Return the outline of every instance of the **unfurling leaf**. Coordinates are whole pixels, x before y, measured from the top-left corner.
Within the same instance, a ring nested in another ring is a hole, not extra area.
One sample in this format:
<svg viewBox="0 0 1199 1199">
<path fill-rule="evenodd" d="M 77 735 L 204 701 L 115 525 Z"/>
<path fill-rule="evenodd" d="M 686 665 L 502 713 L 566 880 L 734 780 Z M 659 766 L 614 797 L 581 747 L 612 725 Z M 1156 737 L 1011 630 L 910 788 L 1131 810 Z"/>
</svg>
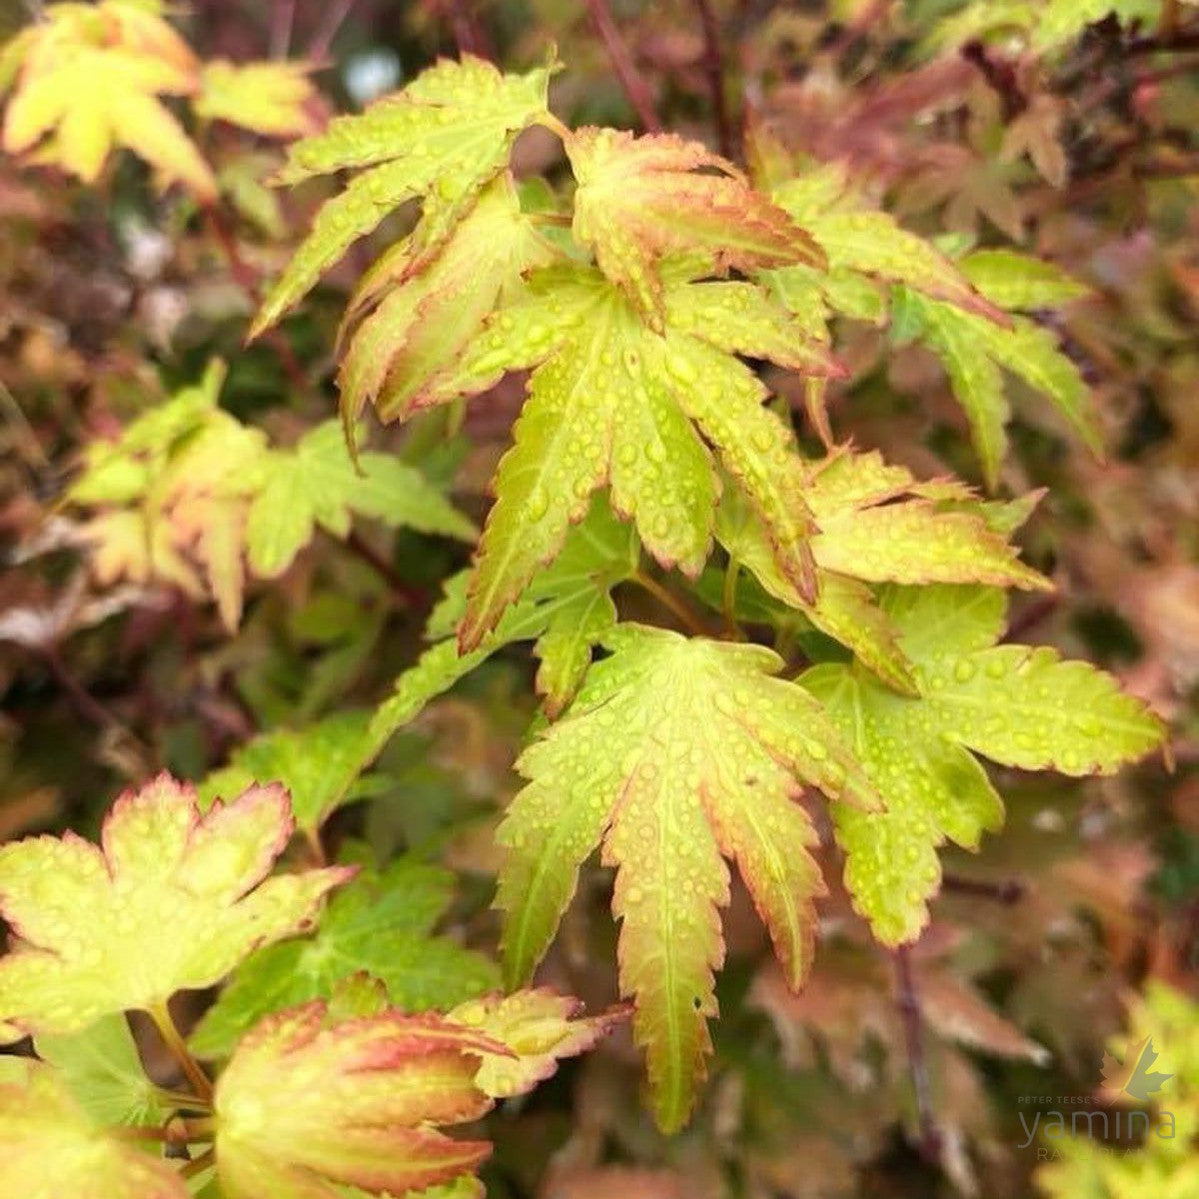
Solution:
<svg viewBox="0 0 1199 1199">
<path fill-rule="evenodd" d="M 621 992 L 635 998 L 634 1037 L 647 1050 L 656 1115 L 664 1130 L 680 1127 L 691 1109 L 709 1048 L 706 1019 L 716 1013 L 713 973 L 724 957 L 718 910 L 728 902 L 728 874 L 722 856 L 736 859 L 793 987 L 799 984 L 809 964 L 814 926 L 812 903 L 823 884 L 807 849 L 817 837 L 796 797 L 805 781 L 844 801 L 874 807 L 875 793 L 817 703 L 793 684 L 772 677 L 782 662 L 766 648 L 712 642 L 636 625 L 621 625 L 603 639 L 612 655 L 592 667 L 570 711 L 522 754 L 516 767 L 530 781 L 510 806 L 497 837 L 508 851 L 495 903 L 506 913 L 503 952 L 509 982 L 528 979 L 548 946 L 574 890 L 579 867 L 603 839 L 603 860 L 618 868 L 613 908 L 620 920 Z"/>
<path fill-rule="evenodd" d="M 262 1020 L 239 1044 L 217 1083 L 215 1098 L 217 1171 L 224 1199 L 336 1199 L 339 1185 L 354 1186 L 373 1194 L 399 1195 L 471 1173 L 490 1152 L 488 1142 L 455 1140 L 431 1127 L 475 1120 L 493 1103 L 473 1083 L 481 1054 L 506 1054 L 505 1046 L 479 1032 L 434 1016 L 405 1016 L 391 1012 L 329 1024 L 325 1003 L 316 1001 Z"/>
<path fill-rule="evenodd" d="M 460 1004 L 447 1013 L 447 1018 L 492 1036 L 510 1052 L 503 1054 L 485 1053 L 475 1080 L 480 1090 L 496 1099 L 523 1094 L 554 1074 L 560 1059 L 587 1051 L 629 1014 L 626 1007 L 616 1007 L 596 1017 L 580 1017 L 581 1002 L 545 988 L 523 990 L 507 996 L 496 993 Z"/>
<path fill-rule="evenodd" d="M 894 588 L 882 604 L 899 633 L 901 647 L 913 665 L 919 696 L 898 696 L 855 666 L 828 664 L 813 667 L 799 679 L 835 720 L 882 797 L 886 811 L 866 815 L 844 804 L 833 805 L 838 840 L 847 854 L 846 882 L 856 905 L 880 940 L 891 946 L 915 939 L 927 921 L 927 900 L 938 891 L 941 876 L 936 849 L 945 839 L 975 849 L 983 832 L 997 830 L 1003 819 L 1003 804 L 973 753 L 1026 770 L 1052 769 L 1068 775 L 1105 774 L 1150 752 L 1163 741 L 1164 726 L 1140 701 L 1120 691 L 1114 679 L 1083 662 L 1062 661 L 1052 648 L 997 644 L 1007 608 L 1003 592 L 983 587 Z"/>
<path fill-rule="evenodd" d="M 384 421 L 404 416 L 420 404 L 426 392 L 435 392 L 440 375 L 454 366 L 500 300 L 507 297 L 529 268 L 549 262 L 552 251 L 537 233 L 531 220 L 521 213 L 513 181 L 506 172 L 487 186 L 425 272 L 408 277 L 419 266 L 422 250 L 411 236 L 389 251 L 362 280 L 347 310 L 346 321 L 356 319 L 362 309 L 375 305 L 355 329 L 338 375 L 344 419 L 354 420 L 368 403 L 374 403 Z M 379 293 L 392 283 L 400 284 L 380 300 Z"/>
<path fill-rule="evenodd" d="M 130 0 L 104 0 L 94 7 L 71 3 L 49 5 L 36 27 L 22 36 L 19 74 L 4 120 L 3 146 L 10 153 L 36 152 L 37 160 L 54 163 L 88 182 L 96 181 L 113 146 L 126 146 L 148 161 L 166 182 L 180 180 L 204 203 L 216 199 L 216 185 L 209 168 L 159 96 L 194 94 L 199 84 L 199 65 L 186 45 L 150 6 Z"/>
<path fill-rule="evenodd" d="M 475 1077 L 475 1085 L 492 1099 L 510 1098 L 530 1093 L 538 1083 L 553 1076 L 563 1060 L 587 1052 L 631 1015 L 631 1005 L 616 1004 L 595 1016 L 584 1016 L 584 1004 L 579 1000 L 546 987 L 517 990 L 506 995 L 498 989 L 455 1005 L 444 1017 L 448 1020 L 491 1037 L 505 1048 L 502 1053 L 488 1051 L 480 1053 L 480 1065 Z"/>
<path fill-rule="evenodd" d="M 460 62 L 443 61 L 421 75 L 402 91 L 377 101 L 362 114 L 336 118 L 323 133 L 291 145 L 279 181 L 289 183 L 346 169 L 361 169 L 343 193 L 325 204 L 314 219 L 310 233 L 267 298 L 250 331 L 254 337 L 273 324 L 309 290 L 325 270 L 338 260 L 356 239 L 372 231 L 392 211 L 414 198 L 422 201 L 422 219 L 410 242 L 414 260 L 435 252 L 474 203 L 484 185 L 502 171 L 516 135 L 544 115 L 550 67 L 540 67 L 523 76 L 503 75 L 489 62 L 468 55 Z"/>
<path fill-rule="evenodd" d="M 201 816 L 193 789 L 163 775 L 138 791 L 123 794 L 105 819 L 100 848 L 74 835 L 32 838 L 0 848 L 0 912 L 17 937 L 11 951 L 0 960 L 0 1038 L 9 1042 L 22 1036 L 79 1032 L 104 1015 L 129 1010 L 160 1012 L 175 991 L 213 986 L 254 949 L 309 928 L 326 893 L 353 875 L 352 868 L 332 868 L 266 878 L 293 828 L 288 797 L 279 787 L 252 788 L 227 805 L 217 804 Z"/>
<path fill-rule="evenodd" d="M 144 1153 L 141 1149 L 110 1135 L 90 1119 L 75 1102 L 58 1070 L 28 1058 L 6 1058 L 15 1068 L 0 1077 L 0 1193 L 24 1199 L 170 1199 L 187 1199 L 188 1191 L 183 1179 L 170 1163 Z"/>
</svg>

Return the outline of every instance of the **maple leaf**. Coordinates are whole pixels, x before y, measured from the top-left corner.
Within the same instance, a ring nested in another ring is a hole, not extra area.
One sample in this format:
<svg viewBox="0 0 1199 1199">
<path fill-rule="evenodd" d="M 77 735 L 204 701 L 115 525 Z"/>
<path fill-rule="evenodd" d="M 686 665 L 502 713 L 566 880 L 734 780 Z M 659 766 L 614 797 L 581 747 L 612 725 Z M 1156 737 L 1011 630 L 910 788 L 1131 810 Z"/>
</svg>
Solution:
<svg viewBox="0 0 1199 1199">
<path fill-rule="evenodd" d="M 1102 1063 L 1102 1089 L 1109 1102 L 1114 1102 L 1125 1096 L 1139 1102 L 1148 1102 L 1150 1095 L 1160 1089 L 1165 1082 L 1175 1076 L 1151 1070 L 1158 1058 L 1151 1037 L 1147 1036 L 1127 1047 L 1122 1065 L 1111 1053 L 1104 1052 Z"/>
<path fill-rule="evenodd" d="M 603 839 L 603 861 L 618 868 L 613 908 L 620 921 L 620 990 L 636 999 L 635 1038 L 646 1049 L 657 1120 L 666 1131 L 680 1127 L 690 1111 L 710 1047 L 706 1019 L 716 1013 L 713 974 L 723 956 L 718 909 L 728 903 L 728 873 L 721 855 L 736 859 L 793 987 L 798 985 L 809 963 L 814 923 L 812 900 L 823 889 L 819 871 L 806 849 L 817 837 L 795 795 L 805 781 L 849 802 L 873 806 L 876 795 L 820 708 L 798 686 L 772 677 L 782 660 L 764 647 L 719 643 L 637 625 L 619 625 L 602 640 L 612 654 L 592 667 L 570 711 L 522 754 L 516 768 L 530 782 L 511 803 L 497 837 L 507 852 L 495 904 L 506 914 L 502 946 L 506 976 L 514 983 L 528 978 L 545 951 L 574 890 L 580 865 Z"/>
<path fill-rule="evenodd" d="M 356 327 L 337 375 L 344 418 L 354 420 L 368 402 L 375 404 L 383 420 L 405 416 L 435 385 L 438 375 L 454 365 L 501 299 L 508 297 L 529 268 L 548 263 L 553 253 L 530 219 L 521 212 L 513 180 L 506 171 L 481 191 L 477 203 L 457 226 L 428 268 L 418 273 L 422 252 L 414 237 L 406 238 L 381 258 L 363 278 L 348 307 L 344 323 L 353 322 L 363 309 L 376 305 Z M 402 283 L 378 301 L 387 284 Z"/>
<path fill-rule="evenodd" d="M 241 1040 L 215 1086 L 217 1176 L 225 1199 L 337 1199 L 337 1185 L 355 1186 L 372 1194 L 401 1194 L 468 1174 L 490 1153 L 488 1142 L 454 1140 L 430 1126 L 476 1120 L 493 1102 L 474 1085 L 480 1054 L 508 1052 L 502 1044 L 476 1030 L 433 1016 L 405 1016 L 392 1012 L 329 1023 L 326 1003 L 316 1001 L 266 1018 Z"/>
<path fill-rule="evenodd" d="M 255 948 L 302 931 L 311 924 L 324 894 L 353 875 L 353 869 L 340 867 L 265 878 L 293 832 L 287 794 L 279 787 L 251 788 L 228 805 L 216 804 L 202 817 L 193 789 L 163 774 L 141 789 L 121 795 L 105 819 L 100 849 L 71 833 L 27 839 L 0 848 L 0 911 L 18 940 L 0 963 L 0 1037 L 11 1042 L 25 1034 L 75 1033 L 108 1013 L 137 1009 L 160 1015 L 172 993 L 214 985 Z"/>
<path fill-rule="evenodd" d="M 663 284 L 658 267 L 659 260 L 670 253 L 701 250 L 710 252 L 716 274 L 803 263 L 823 268 L 823 256 L 811 237 L 766 197 L 753 189 L 737 167 L 698 144 L 671 134 L 634 135 L 621 131 L 586 126 L 571 133 L 564 145 L 577 182 L 572 230 L 579 243 L 593 250 L 600 270 L 625 291 L 647 323 L 657 332 L 663 332 L 666 317 Z M 702 167 L 719 173 L 697 174 Z"/>
<path fill-rule="evenodd" d="M 409 243 L 414 260 L 435 252 L 472 206 L 484 185 L 501 172 L 517 134 L 546 115 L 546 94 L 552 63 L 519 76 L 501 74 L 490 62 L 465 54 L 460 62 L 441 61 L 401 91 L 377 101 L 361 114 L 335 118 L 324 132 L 291 145 L 278 181 L 288 184 L 346 169 L 362 170 L 341 194 L 325 203 L 314 219 L 311 231 L 264 302 L 249 334 L 252 339 L 277 321 L 358 238 L 372 231 L 387 214 L 413 198 L 422 201 L 422 218 Z"/>
<path fill-rule="evenodd" d="M 94 9 L 80 4 L 50 5 L 44 19 L 20 42 L 21 60 L 14 91 L 6 112 L 2 137 L 4 149 L 15 154 L 30 152 L 41 143 L 38 160 L 53 162 L 88 182 L 95 182 L 113 145 L 124 145 L 149 162 L 166 181 L 181 180 L 204 203 L 216 199 L 216 186 L 209 167 L 158 96 L 193 94 L 198 84 L 198 64 L 186 45 L 154 11 L 155 7 L 126 0 L 103 0 Z"/>
<path fill-rule="evenodd" d="M 392 527 L 406 526 L 428 534 L 440 534 L 471 542 L 477 533 L 472 523 L 451 505 L 417 469 L 398 460 L 394 454 L 363 452 L 353 462 L 337 422 L 331 421 L 316 425 L 290 450 L 269 450 L 262 455 L 256 478 L 256 492 L 246 516 L 245 547 L 250 568 L 263 577 L 274 577 L 286 570 L 301 547 L 310 541 L 317 525 L 342 540 L 349 534 L 352 513 L 385 521 Z"/>
<path fill-rule="evenodd" d="M 278 729 L 263 733 L 238 747 L 228 765 L 209 774 L 197 788 L 201 802 L 206 805 L 220 795 L 237 794 L 255 783 L 277 782 L 288 791 L 297 829 L 311 838 L 338 806 L 353 798 L 353 786 L 363 767 L 367 729 L 367 715 L 359 711 L 341 712 L 299 729 Z"/>
<path fill-rule="evenodd" d="M 1006 321 L 1001 310 L 979 293 L 955 263 L 925 239 L 903 228 L 889 213 L 869 208 L 851 184 L 842 164 L 826 164 L 792 179 L 776 180 L 769 192 L 773 201 L 806 228 L 825 254 L 827 268 L 819 271 L 802 264 L 763 273 L 763 280 L 804 323 L 812 335 L 828 341 L 828 320 L 832 310 L 880 324 L 887 311 L 875 284 L 904 284 L 920 292 L 1001 322 Z"/>
<path fill-rule="evenodd" d="M 912 674 L 887 615 L 876 604 L 867 583 L 979 582 L 1028 589 L 1052 589 L 1048 580 L 1018 560 L 1015 550 L 988 523 L 985 510 L 967 487 L 951 480 L 918 481 L 904 467 L 885 463 L 878 453 L 858 454 L 840 451 L 809 463 L 804 494 L 821 531 L 811 541 L 820 584 L 816 600 L 809 603 L 777 568 L 761 523 L 738 496 L 726 493 L 717 516 L 717 537 L 737 562 L 748 567 L 768 594 L 799 611 L 819 629 L 850 648 L 864 665 L 901 692 L 916 693 Z"/>
<path fill-rule="evenodd" d="M 382 999 L 411 1013 L 444 1007 L 475 997 L 498 984 L 498 973 L 491 960 L 431 931 L 451 903 L 454 876 L 439 867 L 401 857 L 382 871 L 366 870 L 332 897 L 315 936 L 306 940 L 292 940 L 265 947 L 243 961 L 189 1040 L 193 1051 L 205 1057 L 222 1056 L 262 1015 L 314 999 L 332 999 L 339 985 L 363 970 L 383 985 Z"/>
<path fill-rule="evenodd" d="M 447 1019 L 481 1031 L 503 1044 L 509 1052 L 504 1054 L 484 1053 L 474 1082 L 485 1094 L 498 1099 L 526 1093 L 555 1073 L 559 1059 L 588 1051 L 630 1013 L 626 1006 L 617 1006 L 595 1017 L 577 1018 L 582 1007 L 580 1001 L 545 988 L 528 989 L 506 996 L 494 993 L 459 1004 L 447 1013 Z"/>
<path fill-rule="evenodd" d="M 5 1059 L 15 1067 L 0 1074 L 0 1189 L 5 1194 L 31 1199 L 153 1199 L 186 1199 L 189 1191 L 179 1173 L 167 1162 L 155 1158 L 103 1131 L 80 1109 L 57 1070 L 31 1059 Z"/>
<path fill-rule="evenodd" d="M 902 288 L 895 296 L 895 324 L 900 337 L 916 336 L 941 360 L 955 396 L 966 414 L 988 486 L 994 488 L 1007 445 L 1005 427 L 1011 414 L 1003 382 L 1004 370 L 1021 379 L 1031 388 L 1046 396 L 1093 453 L 1101 454 L 1102 444 L 1090 390 L 1076 364 L 1061 351 L 1055 334 L 1026 316 L 1013 315 L 1007 328 L 950 304 Z M 1011 252 L 980 251 L 961 260 L 962 271 L 974 280 L 981 292 L 1011 311 L 1049 307 L 1081 294 L 1079 286 L 1049 265 Z"/>
<path fill-rule="evenodd" d="M 587 513 L 593 492 L 608 484 L 611 507 L 622 519 L 632 518 L 645 548 L 661 563 L 697 575 L 710 550 L 718 485 L 709 445 L 763 520 L 780 567 L 802 594 L 812 594 L 815 578 L 808 539 L 815 529 L 803 496 L 803 473 L 790 426 L 763 405 L 767 390 L 736 352 L 811 373 L 831 373 L 838 369 L 783 310 L 750 282 L 691 282 L 696 263 L 679 264 L 664 283 L 665 335 L 654 334 L 618 287 L 588 266 L 562 265 L 535 272 L 518 301 L 500 308 L 434 398 L 437 402 L 483 390 L 509 370 L 534 367 L 524 407 L 514 429 L 514 444 L 502 460 L 492 485 L 496 496 L 481 540 L 459 637 L 463 650 L 474 649 L 540 568 L 557 556 L 569 528 Z"/>
<path fill-rule="evenodd" d="M 228 629 L 237 629 L 243 605 L 246 567 L 264 578 L 282 574 L 319 526 L 340 539 L 349 535 L 352 513 L 471 541 L 476 529 L 415 469 L 390 454 L 362 453 L 355 468 L 335 420 L 315 426 L 291 449 L 272 448 L 261 430 L 244 425 L 218 406 L 224 366 L 214 362 L 199 385 L 185 389 L 133 421 L 115 442 L 94 442 L 87 448 L 85 468 L 67 495 L 72 503 L 101 508 L 80 533 L 92 554 L 92 569 L 100 581 L 167 582 L 200 599 L 210 590 Z"/>
<path fill-rule="evenodd" d="M 321 124 L 315 112 L 317 95 L 308 78 L 312 65 L 305 63 L 272 61 L 237 64 L 221 59 L 205 62 L 200 75 L 199 90 L 191 105 L 196 115 L 209 120 L 220 120 L 269 136 L 290 138 L 314 134 Z"/>
<path fill-rule="evenodd" d="M 66 1035 L 39 1035 L 34 1043 L 38 1057 L 55 1069 L 75 1100 L 91 1118 L 105 1125 L 161 1126 L 171 1113 L 154 1085 L 147 1077 L 124 1013 L 113 1013 L 100 1019 L 83 1031 Z"/>
<path fill-rule="evenodd" d="M 843 803 L 832 806 L 838 840 L 847 855 L 845 879 L 858 911 L 869 920 L 876 938 L 891 946 L 913 940 L 927 921 L 927 900 L 937 892 L 941 876 L 935 848 L 946 839 L 975 849 L 983 832 L 999 828 L 1004 805 L 972 752 L 1024 770 L 1053 769 L 1072 776 L 1111 772 L 1162 744 L 1165 729 L 1140 701 L 1120 691 L 1114 679 L 1084 662 L 1062 661 L 1054 649 L 997 643 L 1004 624 L 1007 602 L 999 590 L 974 586 L 936 586 L 888 589 L 882 601 L 913 669 L 919 696 L 897 695 L 857 666 L 827 663 L 808 669 L 799 682 L 821 701 L 846 738 L 887 805 L 885 811 L 865 816 Z"/>
</svg>

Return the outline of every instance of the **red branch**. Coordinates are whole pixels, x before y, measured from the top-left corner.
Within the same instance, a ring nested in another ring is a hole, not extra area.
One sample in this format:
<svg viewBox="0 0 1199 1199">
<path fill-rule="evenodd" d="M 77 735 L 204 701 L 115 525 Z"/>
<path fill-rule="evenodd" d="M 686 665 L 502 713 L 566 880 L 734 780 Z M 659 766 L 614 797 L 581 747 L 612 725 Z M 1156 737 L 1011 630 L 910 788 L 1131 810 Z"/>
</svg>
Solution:
<svg viewBox="0 0 1199 1199">
<path fill-rule="evenodd" d="M 606 0 L 586 0 L 586 6 L 593 25 L 603 41 L 617 76 L 644 129 L 648 132 L 655 133 L 661 132 L 663 127 L 656 111 L 648 85 L 638 72 L 616 27 Z"/>
</svg>

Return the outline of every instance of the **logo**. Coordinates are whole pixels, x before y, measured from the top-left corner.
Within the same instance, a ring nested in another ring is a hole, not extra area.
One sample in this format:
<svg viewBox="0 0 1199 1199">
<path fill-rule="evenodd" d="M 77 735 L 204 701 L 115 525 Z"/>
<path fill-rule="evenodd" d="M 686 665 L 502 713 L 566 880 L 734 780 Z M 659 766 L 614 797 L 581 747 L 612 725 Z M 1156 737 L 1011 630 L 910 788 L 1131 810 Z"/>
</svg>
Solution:
<svg viewBox="0 0 1199 1199">
<path fill-rule="evenodd" d="M 1149 1035 L 1126 1050 L 1122 1061 L 1108 1052 L 1102 1056 L 1101 1085 L 1093 1095 L 1021 1096 L 1021 1103 L 1039 1108 L 1048 1104 L 1050 1109 L 1031 1112 L 1031 1122 L 1023 1111 L 1018 1114 L 1026 1140 L 1018 1147 L 1025 1150 L 1040 1142 L 1035 1151 L 1039 1161 L 1059 1161 L 1062 1155 L 1054 1143 L 1064 1138 L 1084 1139 L 1097 1150 L 1119 1153 L 1136 1152 L 1150 1135 L 1166 1140 L 1175 1138 L 1175 1117 L 1171 1111 L 1158 1110 L 1152 1120 L 1149 1109 L 1156 1095 L 1174 1075 L 1157 1069 L 1158 1054 Z M 1096 1106 L 1097 1097 L 1103 1106 Z"/>
<path fill-rule="evenodd" d="M 1105 1053 L 1103 1057 L 1101 1094 L 1109 1106 L 1122 1099 L 1145 1104 L 1173 1075 L 1153 1070 L 1159 1056 L 1154 1049 L 1151 1037 L 1147 1037 L 1128 1049 L 1123 1065 L 1113 1055 Z"/>
</svg>

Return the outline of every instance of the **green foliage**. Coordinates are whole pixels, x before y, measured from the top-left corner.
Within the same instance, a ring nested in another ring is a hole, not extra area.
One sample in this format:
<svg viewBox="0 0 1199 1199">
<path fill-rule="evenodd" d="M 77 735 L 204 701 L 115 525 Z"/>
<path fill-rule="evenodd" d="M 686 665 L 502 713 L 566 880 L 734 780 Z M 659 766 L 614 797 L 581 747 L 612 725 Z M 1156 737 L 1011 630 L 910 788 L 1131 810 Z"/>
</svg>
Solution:
<svg viewBox="0 0 1199 1199">
<path fill-rule="evenodd" d="M 761 647 L 724 644 L 634 625 L 621 625 L 602 640 L 613 655 L 593 667 L 569 714 L 523 753 L 516 767 L 530 782 L 511 804 L 498 838 L 509 851 L 496 902 L 506 913 L 503 949 L 507 978 L 514 983 L 527 979 L 544 954 L 575 888 L 579 866 L 603 839 L 605 863 L 618 867 L 613 911 L 621 920 L 621 991 L 636 998 L 635 1035 L 647 1051 L 655 1112 L 664 1130 L 675 1130 L 687 1119 L 710 1046 L 705 1023 L 716 1012 L 713 972 L 723 958 L 717 909 L 728 903 L 728 875 L 721 855 L 736 859 L 792 984 L 798 986 L 809 965 L 813 939 L 812 898 L 822 890 L 819 873 L 805 849 L 816 837 L 794 796 L 801 782 L 812 782 L 830 796 L 871 809 L 880 806 L 873 790 L 817 705 L 794 685 L 772 677 L 782 663 Z"/>
<path fill-rule="evenodd" d="M 332 999 L 338 985 L 363 970 L 382 983 L 388 1001 L 409 1013 L 448 1007 L 498 986 L 498 971 L 490 960 L 431 932 L 451 901 L 453 877 L 446 870 L 400 858 L 381 872 L 364 870 L 333 898 L 316 935 L 305 941 L 290 941 L 262 949 L 243 962 L 190 1039 L 193 1050 L 204 1058 L 226 1055 L 241 1034 L 268 1013 L 315 999 Z"/>
<path fill-rule="evenodd" d="M 1163 725 L 1138 701 L 1120 692 L 1114 680 L 1082 662 L 1063 662 L 1052 649 L 996 643 L 1005 626 L 1006 606 L 1003 593 L 986 587 L 931 587 L 894 589 L 882 601 L 915 672 L 916 696 L 897 695 L 857 667 L 829 664 L 813 667 L 799 679 L 834 719 L 885 800 L 884 812 L 865 815 L 844 804 L 834 807 L 838 841 L 846 852 L 846 883 L 858 909 L 884 944 L 899 944 L 916 938 L 928 920 L 926 902 L 940 887 L 936 847 L 945 839 L 976 849 L 983 831 L 995 831 L 1002 822 L 1003 804 L 971 750 L 996 762 L 1031 770 L 1052 769 L 1070 775 L 1110 773 L 1161 743 Z"/>
</svg>

